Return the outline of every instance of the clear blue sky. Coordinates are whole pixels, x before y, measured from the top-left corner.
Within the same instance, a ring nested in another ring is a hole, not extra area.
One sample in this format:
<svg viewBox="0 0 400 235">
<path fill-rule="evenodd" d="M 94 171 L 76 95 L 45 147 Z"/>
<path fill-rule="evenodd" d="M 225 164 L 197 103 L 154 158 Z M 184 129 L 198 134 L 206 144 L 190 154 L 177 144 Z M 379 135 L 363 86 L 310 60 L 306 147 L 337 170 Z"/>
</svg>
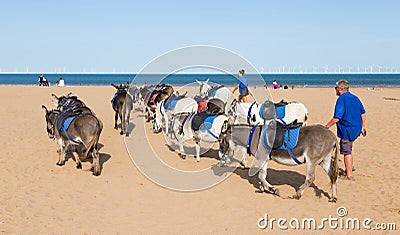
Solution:
<svg viewBox="0 0 400 235">
<path fill-rule="evenodd" d="M 69 72 L 94 71 L 102 72 L 121 71 L 138 71 L 152 59 L 169 50 L 190 45 L 211 45 L 226 48 L 239 54 L 254 64 L 256 68 L 268 70 L 283 67 L 310 67 L 314 65 L 320 69 L 328 64 L 330 69 L 338 66 L 365 67 L 375 65 L 400 68 L 400 0 L 345 0 L 329 1 L 325 0 L 247 1 L 224 0 L 180 1 L 173 0 L 163 1 L 139 1 L 117 0 L 112 1 L 84 0 L 80 1 L 74 0 L 47 1 L 39 0 L 23 1 L 0 0 L 0 71 L 25 71 L 27 66 L 32 71 L 48 71 L 65 70 Z"/>
</svg>

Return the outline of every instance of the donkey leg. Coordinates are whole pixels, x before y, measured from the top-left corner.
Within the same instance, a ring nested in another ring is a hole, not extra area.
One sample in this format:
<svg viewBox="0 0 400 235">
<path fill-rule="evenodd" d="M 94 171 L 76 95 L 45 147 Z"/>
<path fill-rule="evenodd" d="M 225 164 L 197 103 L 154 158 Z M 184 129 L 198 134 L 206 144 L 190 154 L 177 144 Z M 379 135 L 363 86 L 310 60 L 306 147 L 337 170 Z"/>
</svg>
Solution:
<svg viewBox="0 0 400 235">
<path fill-rule="evenodd" d="M 117 124 L 118 118 L 118 114 L 119 113 L 115 112 L 115 122 L 114 129 L 117 129 L 118 128 Z"/>
<path fill-rule="evenodd" d="M 242 155 L 241 162 L 243 166 L 243 168 L 248 168 L 247 160 L 246 158 L 247 152 L 245 148 L 243 147 L 241 147 L 241 148 Z"/>
<path fill-rule="evenodd" d="M 279 192 L 277 188 L 269 183 L 266 179 L 267 177 L 267 160 L 261 168 L 258 175 L 259 179 L 261 183 L 260 188 L 259 187 L 260 192 L 268 192 L 277 195 L 279 195 Z"/>
<path fill-rule="evenodd" d="M 123 119 L 122 114 L 119 114 L 119 117 L 121 121 L 121 128 L 120 135 L 123 135 L 123 131 L 124 123 Z"/>
<path fill-rule="evenodd" d="M 302 195 L 306 188 L 310 186 L 313 182 L 315 178 L 315 173 L 316 163 L 308 161 L 306 161 L 306 179 L 303 185 L 302 184 L 298 190 L 297 190 L 296 194 L 291 197 L 291 198 L 296 199 L 300 199 Z M 308 158 L 307 160 L 309 160 Z"/>
<path fill-rule="evenodd" d="M 79 154 L 74 152 L 73 154 L 75 158 L 76 164 L 76 168 L 78 169 L 82 169 L 82 163 L 81 163 Z"/>
<path fill-rule="evenodd" d="M 196 152 L 196 157 L 195 162 L 200 162 L 200 140 L 196 140 L 195 148 Z"/>
<path fill-rule="evenodd" d="M 178 138 L 179 146 L 179 150 L 178 155 L 181 157 L 179 158 L 186 159 L 186 155 L 184 151 L 183 145 L 183 141 L 182 138 Z"/>
<path fill-rule="evenodd" d="M 99 157 L 100 159 L 99 153 L 96 147 L 94 147 L 92 153 L 93 158 L 92 167 L 93 171 L 93 175 L 98 176 L 100 175 L 100 161 Z"/>
<path fill-rule="evenodd" d="M 65 150 L 63 146 L 63 142 L 61 138 L 57 140 L 58 148 L 58 150 L 57 151 L 59 155 L 59 159 L 57 163 L 55 163 L 59 166 L 61 166 L 65 164 Z"/>
</svg>

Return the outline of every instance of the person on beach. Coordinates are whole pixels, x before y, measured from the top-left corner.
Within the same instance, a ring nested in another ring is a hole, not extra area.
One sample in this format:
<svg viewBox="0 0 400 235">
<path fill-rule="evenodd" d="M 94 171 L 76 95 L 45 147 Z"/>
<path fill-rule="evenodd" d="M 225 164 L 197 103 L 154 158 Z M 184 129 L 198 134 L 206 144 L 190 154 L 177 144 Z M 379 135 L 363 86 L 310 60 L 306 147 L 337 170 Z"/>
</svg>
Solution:
<svg viewBox="0 0 400 235">
<path fill-rule="evenodd" d="M 244 69 L 240 69 L 238 73 L 238 83 L 234 88 L 232 92 L 233 93 L 235 93 L 236 90 L 239 90 L 239 94 L 238 99 L 240 102 L 247 102 L 247 97 L 249 94 L 254 98 L 253 94 L 251 92 L 248 88 L 248 85 L 246 79 L 244 75 L 245 73 Z"/>
<path fill-rule="evenodd" d="M 57 86 L 65 86 L 65 83 L 62 77 L 60 77 L 60 78 L 57 82 Z"/>
<path fill-rule="evenodd" d="M 279 86 L 276 80 L 274 80 L 272 84 L 274 90 L 275 89 L 279 89 Z"/>
<path fill-rule="evenodd" d="M 336 102 L 333 118 L 326 124 L 327 129 L 328 128 L 335 124 L 337 125 L 337 135 L 340 139 L 340 154 L 344 154 L 344 160 L 346 171 L 346 175 L 342 178 L 349 180 L 354 180 L 353 171 L 353 161 L 352 152 L 353 142 L 361 135 L 366 136 L 366 112 L 359 98 L 353 94 L 349 92 L 349 82 L 345 80 L 341 80 L 336 83 L 335 89 L 336 93 L 339 97 Z"/>
<path fill-rule="evenodd" d="M 39 82 L 39 86 L 49 86 L 49 84 L 46 78 L 45 78 L 43 74 L 42 73 L 39 77 L 38 82 Z"/>
</svg>

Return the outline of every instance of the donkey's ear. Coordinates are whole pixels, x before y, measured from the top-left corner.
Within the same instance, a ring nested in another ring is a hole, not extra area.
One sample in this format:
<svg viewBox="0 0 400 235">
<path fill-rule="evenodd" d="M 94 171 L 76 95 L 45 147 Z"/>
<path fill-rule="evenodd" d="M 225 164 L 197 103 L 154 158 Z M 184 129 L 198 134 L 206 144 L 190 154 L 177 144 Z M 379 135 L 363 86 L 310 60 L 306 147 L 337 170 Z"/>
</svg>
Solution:
<svg viewBox="0 0 400 235">
<path fill-rule="evenodd" d="M 115 88 L 118 89 L 118 86 L 113 83 L 110 84 Z"/>
<path fill-rule="evenodd" d="M 68 99 L 72 94 L 72 92 L 69 92 L 67 95 Z"/>
<path fill-rule="evenodd" d="M 196 79 L 196 82 L 200 85 L 202 85 L 202 82 L 201 82 Z"/>
<path fill-rule="evenodd" d="M 56 95 L 52 93 L 52 97 L 56 98 L 58 100 L 59 99 Z"/>
<path fill-rule="evenodd" d="M 44 105 L 42 105 L 42 109 L 45 109 L 46 113 L 48 113 L 48 110 L 46 106 Z"/>
<path fill-rule="evenodd" d="M 206 85 L 209 81 L 209 78 L 205 81 Z"/>
</svg>

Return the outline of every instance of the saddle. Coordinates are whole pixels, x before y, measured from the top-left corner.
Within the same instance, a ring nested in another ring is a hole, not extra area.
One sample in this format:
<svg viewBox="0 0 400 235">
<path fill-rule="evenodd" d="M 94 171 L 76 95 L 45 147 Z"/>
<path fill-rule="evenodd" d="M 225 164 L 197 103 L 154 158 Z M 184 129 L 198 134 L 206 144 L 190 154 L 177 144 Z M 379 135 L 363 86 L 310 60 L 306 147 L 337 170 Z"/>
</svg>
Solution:
<svg viewBox="0 0 400 235">
<path fill-rule="evenodd" d="M 67 131 L 72 121 L 78 116 L 82 114 L 82 110 L 78 108 L 74 108 L 76 109 L 68 109 L 62 112 L 57 116 L 57 120 L 56 127 L 58 131 Z"/>
<path fill-rule="evenodd" d="M 261 105 L 260 111 L 260 115 L 263 119 L 267 120 L 271 120 L 275 118 L 279 119 L 283 119 L 285 116 L 286 105 L 289 103 L 281 99 L 281 101 L 277 103 L 273 103 L 272 101 L 268 100 Z M 273 112 L 275 109 L 275 113 Z"/>
<path fill-rule="evenodd" d="M 216 116 L 222 114 L 224 114 L 225 109 L 225 105 L 223 101 L 217 98 L 212 98 L 207 102 L 206 113 L 207 111 L 210 115 L 214 115 Z"/>
<path fill-rule="evenodd" d="M 120 95 L 126 95 L 127 93 L 128 92 L 124 90 L 122 91 L 117 91 L 114 95 L 111 101 L 113 109 L 117 112 L 118 111 L 117 108 L 117 104 L 115 102 L 117 96 Z"/>
<path fill-rule="evenodd" d="M 297 144 L 300 128 L 301 130 L 302 123 L 297 123 L 297 119 L 295 121 L 287 125 L 282 124 L 278 121 L 274 121 L 264 128 L 262 135 L 262 142 L 265 148 L 270 149 L 277 150 L 290 149 L 294 148 Z"/>
<path fill-rule="evenodd" d="M 216 116 L 214 115 L 212 115 L 206 111 L 202 111 L 194 115 L 191 122 L 191 127 L 194 131 L 211 129 L 211 127 Z"/>
</svg>

